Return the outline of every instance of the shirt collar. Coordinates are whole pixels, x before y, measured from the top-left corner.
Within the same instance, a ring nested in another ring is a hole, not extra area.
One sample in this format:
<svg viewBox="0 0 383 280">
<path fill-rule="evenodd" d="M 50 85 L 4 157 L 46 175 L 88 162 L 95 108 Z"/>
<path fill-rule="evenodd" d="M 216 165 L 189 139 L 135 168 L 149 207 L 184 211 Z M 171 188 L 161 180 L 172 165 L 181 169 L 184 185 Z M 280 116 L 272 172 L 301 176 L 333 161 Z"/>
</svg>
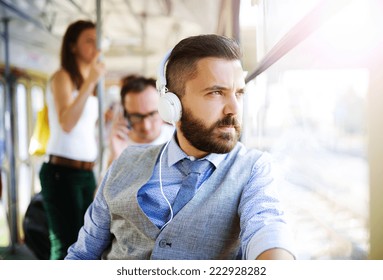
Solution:
<svg viewBox="0 0 383 280">
<path fill-rule="evenodd" d="M 176 135 L 174 135 L 171 140 L 169 144 L 167 150 L 168 148 L 167 154 L 168 152 L 168 165 L 169 167 L 173 165 L 179 161 L 185 158 L 192 158 L 186 154 L 179 146 L 176 140 Z M 206 159 L 209 161 L 217 168 L 220 163 L 226 158 L 227 154 L 221 154 L 211 153 L 202 159 Z"/>
</svg>

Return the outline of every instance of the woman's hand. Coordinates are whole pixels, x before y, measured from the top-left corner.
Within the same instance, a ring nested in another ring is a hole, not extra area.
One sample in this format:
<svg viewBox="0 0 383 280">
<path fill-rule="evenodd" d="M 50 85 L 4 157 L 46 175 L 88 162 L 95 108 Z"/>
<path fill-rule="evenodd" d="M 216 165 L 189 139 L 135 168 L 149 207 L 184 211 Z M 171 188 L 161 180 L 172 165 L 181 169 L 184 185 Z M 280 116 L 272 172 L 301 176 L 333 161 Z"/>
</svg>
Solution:
<svg viewBox="0 0 383 280">
<path fill-rule="evenodd" d="M 90 66 L 90 70 L 89 74 L 88 79 L 87 79 L 89 83 L 96 85 L 100 79 L 101 78 L 106 75 L 106 68 L 104 63 L 100 61 L 101 52 L 98 52 L 98 53 L 94 58 Z"/>
</svg>

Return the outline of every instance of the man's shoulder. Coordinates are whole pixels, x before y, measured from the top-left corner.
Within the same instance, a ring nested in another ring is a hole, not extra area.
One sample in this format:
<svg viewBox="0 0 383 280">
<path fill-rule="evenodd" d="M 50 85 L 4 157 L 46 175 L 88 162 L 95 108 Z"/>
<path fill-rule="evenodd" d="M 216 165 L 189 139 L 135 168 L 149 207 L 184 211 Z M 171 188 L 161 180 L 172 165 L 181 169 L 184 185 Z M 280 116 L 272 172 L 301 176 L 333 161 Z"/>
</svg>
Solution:
<svg viewBox="0 0 383 280">
<path fill-rule="evenodd" d="M 115 177 L 120 175 L 124 176 L 127 174 L 127 170 L 131 171 L 132 170 L 143 168 L 147 168 L 150 166 L 154 166 L 161 151 L 163 145 L 134 145 L 126 148 L 116 160 L 112 164 L 110 168 L 110 177 Z"/>
<path fill-rule="evenodd" d="M 255 148 L 247 148 L 243 143 L 239 142 L 238 142 L 235 148 L 235 149 L 237 152 L 237 157 L 254 157 L 259 158 L 264 155 L 268 153 L 265 153 L 265 152 Z"/>
<path fill-rule="evenodd" d="M 144 155 L 142 154 L 148 155 L 159 152 L 163 146 L 163 144 L 159 145 L 141 144 L 138 144 L 129 146 L 127 148 L 126 147 L 119 157 L 119 159 L 121 158 L 123 159 L 128 157 L 130 158 L 133 156 L 139 156 Z"/>
<path fill-rule="evenodd" d="M 243 143 L 238 142 L 234 150 L 232 151 L 236 151 L 233 154 L 231 158 L 232 162 L 232 164 L 236 163 L 236 164 L 252 166 L 252 168 L 257 168 L 271 163 L 274 161 L 273 158 L 270 153 L 261 150 L 256 148 L 250 148 L 246 147 Z"/>
</svg>

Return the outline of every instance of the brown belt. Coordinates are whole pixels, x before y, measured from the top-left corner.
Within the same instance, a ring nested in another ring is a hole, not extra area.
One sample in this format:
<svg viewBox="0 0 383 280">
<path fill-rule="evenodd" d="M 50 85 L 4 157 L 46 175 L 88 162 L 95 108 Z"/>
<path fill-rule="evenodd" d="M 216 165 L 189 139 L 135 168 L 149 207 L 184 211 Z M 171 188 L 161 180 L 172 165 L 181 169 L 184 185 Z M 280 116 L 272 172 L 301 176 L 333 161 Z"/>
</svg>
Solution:
<svg viewBox="0 0 383 280">
<path fill-rule="evenodd" d="M 74 160 L 58 156 L 52 155 L 50 155 L 49 158 L 49 163 L 62 166 L 69 167 L 76 169 L 85 170 L 89 171 L 93 169 L 94 165 L 94 162 L 91 162 Z"/>
</svg>

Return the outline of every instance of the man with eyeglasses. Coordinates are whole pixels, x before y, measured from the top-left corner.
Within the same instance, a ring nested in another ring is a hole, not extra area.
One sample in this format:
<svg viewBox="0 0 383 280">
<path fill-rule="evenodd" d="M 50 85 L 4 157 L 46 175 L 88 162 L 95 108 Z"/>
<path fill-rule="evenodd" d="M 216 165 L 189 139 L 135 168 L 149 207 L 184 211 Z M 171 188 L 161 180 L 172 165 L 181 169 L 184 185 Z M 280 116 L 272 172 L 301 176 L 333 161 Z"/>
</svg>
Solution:
<svg viewBox="0 0 383 280">
<path fill-rule="evenodd" d="M 131 145 L 144 144 L 152 144 L 152 145 L 165 143 L 173 135 L 174 131 L 173 127 L 163 122 L 157 111 L 159 96 L 156 87 L 156 83 L 154 79 L 135 75 L 129 75 L 122 80 L 121 95 L 121 102 L 123 109 L 123 114 L 118 113 L 113 123 L 110 138 L 110 149 L 109 164 L 120 155 L 125 148 Z"/>
</svg>

